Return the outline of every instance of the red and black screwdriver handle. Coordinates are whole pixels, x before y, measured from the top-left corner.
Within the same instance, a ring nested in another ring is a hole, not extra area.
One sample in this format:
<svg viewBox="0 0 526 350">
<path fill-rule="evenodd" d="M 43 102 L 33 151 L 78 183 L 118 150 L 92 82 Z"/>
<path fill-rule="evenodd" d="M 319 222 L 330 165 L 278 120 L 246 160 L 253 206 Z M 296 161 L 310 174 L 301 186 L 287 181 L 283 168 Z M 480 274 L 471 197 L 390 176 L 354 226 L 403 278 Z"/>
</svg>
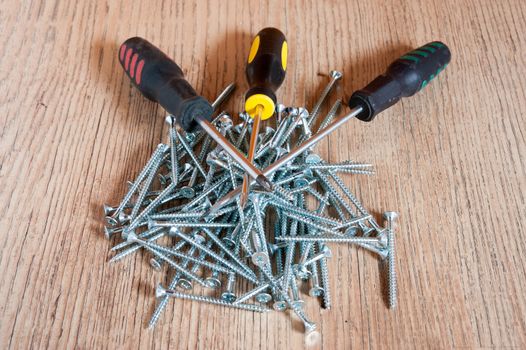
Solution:
<svg viewBox="0 0 526 350">
<path fill-rule="evenodd" d="M 448 47 L 443 43 L 438 41 L 434 41 L 427 44 L 404 55 L 393 62 L 387 69 L 385 73 L 377 77 L 365 87 L 353 93 L 348 103 L 350 108 L 362 107 L 363 111 L 355 117 L 363 121 L 372 121 L 376 115 L 395 104 L 403 97 L 408 97 L 413 95 L 422 89 L 433 79 L 447 66 L 451 59 L 451 53 Z"/>
<path fill-rule="evenodd" d="M 186 81 L 181 68 L 159 49 L 143 38 L 135 37 L 125 40 L 119 50 L 119 61 L 135 87 L 147 98 L 158 103 L 169 113 L 175 116 L 178 123 L 185 131 L 193 131 L 199 126 L 193 118 L 200 116 L 210 120 L 213 113 L 213 108 L 207 100 L 197 94 L 193 87 Z"/>
</svg>

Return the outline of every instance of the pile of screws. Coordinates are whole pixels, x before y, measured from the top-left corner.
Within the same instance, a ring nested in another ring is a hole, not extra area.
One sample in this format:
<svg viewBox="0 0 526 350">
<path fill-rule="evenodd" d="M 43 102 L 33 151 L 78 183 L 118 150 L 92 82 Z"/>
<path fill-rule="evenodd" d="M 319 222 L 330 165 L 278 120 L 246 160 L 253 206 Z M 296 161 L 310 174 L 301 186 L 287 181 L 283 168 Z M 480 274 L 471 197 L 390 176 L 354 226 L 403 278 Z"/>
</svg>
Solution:
<svg viewBox="0 0 526 350">
<path fill-rule="evenodd" d="M 166 271 L 171 281 L 166 289 L 160 283 L 156 290 L 157 306 L 149 322 L 149 327 L 154 327 L 170 299 L 174 297 L 258 312 L 292 310 L 303 323 L 307 332 L 313 331 L 317 326 L 304 314 L 300 283 L 309 283 L 309 296 L 320 301 L 323 308 L 331 308 L 330 277 L 327 260 L 332 256 L 327 243 L 350 243 L 375 253 L 388 264 L 389 307 L 396 307 L 396 285 L 393 226 L 396 212 L 384 213 L 387 225 L 385 229 L 380 226 L 344 183 L 339 174 L 372 175 L 372 165 L 351 161 L 329 164 L 310 148 L 274 171 L 269 177 L 275 187 L 271 193 L 251 185 L 248 203 L 243 208 L 238 197 L 217 209 L 211 205 L 242 185 L 244 171 L 204 132 L 186 133 L 177 129 L 173 117 L 168 115 L 169 145 L 159 144 L 117 208 L 105 205 L 104 209 L 109 226 L 104 229 L 107 238 L 119 237 L 123 240 L 110 250 L 117 253 L 109 261 L 116 262 L 140 250 L 151 253 L 150 265 L 157 271 Z M 267 127 L 260 132 L 254 164 L 260 169 L 266 169 L 299 145 L 330 125 L 341 107 L 341 101 L 336 101 L 325 118 L 318 123 L 321 107 L 342 74 L 331 71 L 331 80 L 310 113 L 305 109 L 278 105 L 276 128 Z M 224 136 L 246 155 L 252 119 L 244 113 L 239 114 L 240 124 L 234 125 L 232 118 L 223 111 L 212 122 Z M 229 86 L 212 105 L 216 109 L 231 93 L 233 86 Z"/>
</svg>

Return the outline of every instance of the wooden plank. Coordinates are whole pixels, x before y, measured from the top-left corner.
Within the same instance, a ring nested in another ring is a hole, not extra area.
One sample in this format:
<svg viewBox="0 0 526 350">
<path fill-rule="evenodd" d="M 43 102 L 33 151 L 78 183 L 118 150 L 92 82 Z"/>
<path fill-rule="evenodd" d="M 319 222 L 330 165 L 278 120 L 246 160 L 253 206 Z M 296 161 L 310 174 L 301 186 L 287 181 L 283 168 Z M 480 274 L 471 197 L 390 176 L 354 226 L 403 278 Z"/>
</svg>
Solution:
<svg viewBox="0 0 526 350">
<path fill-rule="evenodd" d="M 155 2 L 95 1 L 3 1 L 1 8 L 0 103 L 0 276 L 0 348 L 168 348 L 379 348 L 526 347 L 526 279 L 525 240 L 526 146 L 525 48 L 526 10 L 522 1 L 428 0 L 380 1 L 201 1 L 194 3 L 167 0 Z M 317 148 L 330 161 L 353 159 L 375 163 L 378 175 L 366 178 L 344 177 L 369 210 L 379 216 L 383 210 L 398 210 L 401 215 L 398 237 L 399 309 L 389 312 L 382 296 L 385 285 L 378 263 L 370 254 L 348 246 L 336 247 L 330 264 L 334 305 L 331 311 L 322 310 L 310 299 L 305 309 L 322 331 L 319 341 L 312 344 L 302 336 L 299 323 L 280 313 L 259 315 L 182 301 L 172 302 L 155 332 L 145 328 L 154 306 L 154 287 L 163 276 L 151 270 L 143 253 L 114 266 L 107 263 L 109 244 L 103 237 L 102 203 L 115 203 L 159 142 L 166 140 L 162 109 L 140 97 L 124 77 L 116 58 L 118 45 L 129 36 L 140 35 L 158 45 L 182 65 L 188 78 L 204 96 L 211 99 L 232 80 L 240 86 L 225 108 L 233 112 L 240 111 L 245 88 L 244 63 L 252 36 L 264 26 L 278 26 L 288 35 L 290 50 L 289 73 L 279 95 L 285 104 L 312 107 L 332 68 L 344 71 L 344 80 L 334 97 L 347 96 L 377 74 L 393 59 L 410 48 L 437 39 L 449 44 L 453 53 L 452 65 L 421 94 L 403 102 L 371 123 L 349 122 Z"/>
</svg>

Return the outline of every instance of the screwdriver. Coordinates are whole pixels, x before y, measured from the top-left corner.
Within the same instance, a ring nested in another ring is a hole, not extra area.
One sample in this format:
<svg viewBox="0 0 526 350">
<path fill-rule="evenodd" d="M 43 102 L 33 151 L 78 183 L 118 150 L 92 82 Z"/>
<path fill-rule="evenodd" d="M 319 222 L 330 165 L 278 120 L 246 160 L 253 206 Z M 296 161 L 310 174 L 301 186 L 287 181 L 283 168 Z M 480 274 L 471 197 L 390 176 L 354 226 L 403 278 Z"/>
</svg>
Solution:
<svg viewBox="0 0 526 350">
<path fill-rule="evenodd" d="M 402 56 L 389 65 L 386 72 L 376 78 L 363 88 L 353 93 L 350 98 L 348 104 L 351 110 L 348 114 L 335 120 L 329 125 L 295 148 L 285 156 L 263 170 L 264 176 L 269 176 L 313 146 L 349 120 L 353 118 L 368 122 L 373 120 L 378 114 L 397 103 L 401 98 L 412 96 L 421 90 L 443 70 L 449 63 L 451 59 L 451 52 L 443 42 L 435 41 L 429 43 Z M 241 192 L 236 188 L 218 200 L 208 211 L 208 215 L 215 212 L 222 207 L 232 202 Z"/>
<path fill-rule="evenodd" d="M 210 122 L 213 112 L 213 108 L 207 100 L 197 94 L 193 87 L 185 79 L 181 68 L 159 49 L 143 38 L 135 37 L 125 40 L 119 50 L 119 61 L 135 87 L 148 99 L 158 103 L 169 113 L 175 116 L 178 124 L 187 132 L 192 132 L 201 127 L 219 145 L 261 186 L 267 191 L 271 191 L 273 187 L 266 177 L 234 147 L 230 143 Z"/>
<path fill-rule="evenodd" d="M 282 83 L 285 77 L 287 62 L 288 49 L 286 39 L 283 33 L 275 28 L 269 27 L 261 30 L 253 40 L 247 61 L 246 76 L 249 85 L 249 89 L 245 96 L 245 111 L 253 120 L 253 124 L 247 158 L 249 162 L 253 163 L 261 121 L 271 118 L 274 114 L 277 102 L 275 93 Z M 246 173 L 243 179 L 242 190 L 240 200 L 241 207 L 244 207 L 248 199 L 249 177 Z"/>
</svg>

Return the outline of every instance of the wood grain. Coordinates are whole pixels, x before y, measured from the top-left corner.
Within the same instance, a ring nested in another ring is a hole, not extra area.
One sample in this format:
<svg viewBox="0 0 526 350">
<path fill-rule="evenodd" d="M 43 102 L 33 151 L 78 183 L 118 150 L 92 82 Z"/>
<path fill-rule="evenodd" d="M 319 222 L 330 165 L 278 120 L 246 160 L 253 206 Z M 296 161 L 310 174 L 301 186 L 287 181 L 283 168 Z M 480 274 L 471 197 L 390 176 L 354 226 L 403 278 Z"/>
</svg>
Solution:
<svg viewBox="0 0 526 350">
<path fill-rule="evenodd" d="M 524 218 L 526 214 L 526 82 L 526 7 L 524 1 L 456 0 L 286 1 L 154 1 L 2 1 L 0 16 L 0 234 L 0 348 L 276 348 L 526 348 L 526 247 Z M 317 148 L 330 161 L 353 159 L 375 163 L 378 175 L 365 178 L 347 175 L 346 181 L 373 213 L 396 209 L 401 215 L 398 237 L 399 309 L 389 312 L 382 295 L 385 284 L 376 259 L 364 251 L 345 246 L 338 247 L 330 263 L 334 304 L 332 311 L 322 310 L 310 299 L 306 311 L 318 323 L 322 338 L 316 344 L 307 344 L 296 322 L 280 312 L 262 315 L 182 301 L 172 302 L 155 332 L 145 328 L 154 306 L 154 287 L 162 277 L 147 265 L 147 254 L 139 254 L 115 266 L 107 263 L 110 245 L 103 237 L 102 203 L 116 203 L 157 144 L 166 138 L 162 109 L 141 97 L 129 84 L 116 59 L 118 45 L 129 36 L 140 35 L 157 44 L 183 66 L 190 82 L 210 100 L 227 84 L 235 80 L 239 87 L 225 109 L 239 112 L 245 88 L 244 63 L 252 35 L 267 24 L 280 27 L 289 37 L 289 74 L 279 94 L 285 104 L 312 106 L 326 82 L 329 69 L 342 69 L 345 79 L 336 95 L 346 96 L 383 70 L 390 61 L 408 49 L 435 39 L 449 43 L 453 54 L 452 65 L 422 93 L 397 105 L 372 123 L 349 122 Z"/>
</svg>

